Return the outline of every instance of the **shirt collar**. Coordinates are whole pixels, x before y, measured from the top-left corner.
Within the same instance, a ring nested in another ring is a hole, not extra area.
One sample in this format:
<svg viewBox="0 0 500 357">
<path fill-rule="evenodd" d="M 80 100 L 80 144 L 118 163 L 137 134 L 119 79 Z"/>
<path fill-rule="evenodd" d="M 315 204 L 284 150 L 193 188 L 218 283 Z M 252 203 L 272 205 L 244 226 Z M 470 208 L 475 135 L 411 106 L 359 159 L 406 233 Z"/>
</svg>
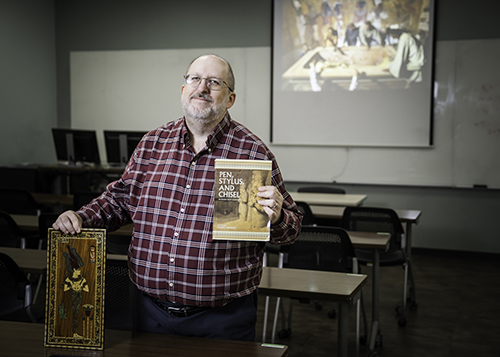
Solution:
<svg viewBox="0 0 500 357">
<path fill-rule="evenodd" d="M 226 133 L 228 133 L 232 121 L 229 113 L 227 112 L 223 119 L 217 124 L 213 131 L 209 134 L 207 138 L 206 143 L 207 148 L 213 150 L 222 139 Z M 182 124 L 181 131 L 181 139 L 184 145 L 189 144 L 189 134 L 184 117 L 183 116 L 181 126 Z"/>
</svg>

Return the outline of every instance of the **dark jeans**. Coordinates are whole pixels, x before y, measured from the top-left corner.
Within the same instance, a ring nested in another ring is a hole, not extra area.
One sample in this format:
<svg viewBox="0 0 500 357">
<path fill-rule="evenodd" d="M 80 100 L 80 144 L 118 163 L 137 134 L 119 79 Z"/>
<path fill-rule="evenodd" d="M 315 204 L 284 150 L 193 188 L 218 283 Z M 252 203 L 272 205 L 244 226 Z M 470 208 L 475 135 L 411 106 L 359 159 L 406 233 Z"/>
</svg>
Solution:
<svg viewBox="0 0 500 357">
<path fill-rule="evenodd" d="M 134 330 L 142 332 L 158 333 L 187 336 L 192 336 L 217 339 L 251 341 L 255 341 L 255 328 L 257 317 L 257 299 L 258 295 L 257 291 L 244 297 L 235 299 L 229 303 L 222 307 L 208 308 L 189 316 L 174 316 L 162 308 L 148 296 L 136 289 L 135 300 L 132 305 L 134 310 L 133 314 Z M 178 306 L 178 304 L 162 301 L 163 306 Z"/>
</svg>

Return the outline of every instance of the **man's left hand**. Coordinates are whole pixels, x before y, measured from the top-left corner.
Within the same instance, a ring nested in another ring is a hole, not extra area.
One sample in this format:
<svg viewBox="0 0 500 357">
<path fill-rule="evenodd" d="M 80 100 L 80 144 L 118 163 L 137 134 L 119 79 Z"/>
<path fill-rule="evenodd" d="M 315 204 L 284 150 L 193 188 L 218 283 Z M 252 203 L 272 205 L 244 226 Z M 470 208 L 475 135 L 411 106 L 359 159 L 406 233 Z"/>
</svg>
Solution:
<svg viewBox="0 0 500 357">
<path fill-rule="evenodd" d="M 258 197 L 263 198 L 257 202 L 263 206 L 264 211 L 267 213 L 271 221 L 271 225 L 277 222 L 281 219 L 281 211 L 283 202 L 283 198 L 281 194 L 276 187 L 272 186 L 263 186 L 259 188 L 257 195 Z"/>
</svg>

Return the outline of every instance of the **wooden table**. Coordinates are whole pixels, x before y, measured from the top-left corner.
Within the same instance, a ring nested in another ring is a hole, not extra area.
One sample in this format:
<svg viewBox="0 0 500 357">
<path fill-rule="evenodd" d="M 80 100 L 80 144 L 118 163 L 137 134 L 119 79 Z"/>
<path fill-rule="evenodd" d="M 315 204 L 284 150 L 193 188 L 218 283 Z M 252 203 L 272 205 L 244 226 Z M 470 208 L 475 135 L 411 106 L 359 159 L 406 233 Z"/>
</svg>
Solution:
<svg viewBox="0 0 500 357">
<path fill-rule="evenodd" d="M 328 206 L 340 206 L 344 207 L 349 206 L 358 206 L 366 199 L 367 195 L 353 194 L 343 194 L 321 193 L 290 192 L 289 193 L 292 197 L 294 201 L 300 201 L 305 202 L 309 205 Z"/>
<path fill-rule="evenodd" d="M 321 271 L 314 271 L 298 269 L 284 269 L 273 267 L 265 267 L 258 292 L 270 296 L 291 297 L 327 300 L 336 301 L 339 305 L 338 330 L 338 356 L 347 357 L 348 305 L 353 304 L 360 298 L 360 293 L 362 286 L 366 283 L 367 275 L 338 273 Z"/>
<path fill-rule="evenodd" d="M 135 356 L 145 356 L 152 357 L 156 356 L 195 357 L 203 356 L 208 357 L 233 356 L 242 357 L 282 357 L 288 355 L 287 346 L 279 345 L 272 346 L 260 343 L 210 339 L 146 333 L 136 333 L 128 331 L 106 330 L 104 340 L 104 351 L 87 350 L 49 347 L 51 348 L 44 348 L 44 324 L 25 323 L 21 322 L 0 321 L 0 334 L 2 338 L 0 356 L 17 356 L 21 357 L 44 356 L 120 357 Z"/>
</svg>

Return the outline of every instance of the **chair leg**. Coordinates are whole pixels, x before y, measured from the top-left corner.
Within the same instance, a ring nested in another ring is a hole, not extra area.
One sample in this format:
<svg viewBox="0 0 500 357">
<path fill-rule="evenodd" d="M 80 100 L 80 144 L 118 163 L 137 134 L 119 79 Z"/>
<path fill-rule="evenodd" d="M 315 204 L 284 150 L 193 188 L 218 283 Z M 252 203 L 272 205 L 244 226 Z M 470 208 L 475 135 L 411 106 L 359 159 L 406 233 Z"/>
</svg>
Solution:
<svg viewBox="0 0 500 357">
<path fill-rule="evenodd" d="M 268 317 L 269 303 L 269 296 L 266 296 L 265 301 L 265 306 L 263 322 L 263 328 L 262 343 L 264 343 L 266 342 L 267 324 Z"/>
<path fill-rule="evenodd" d="M 281 299 L 279 296 L 277 299 L 275 313 L 274 319 L 272 332 L 271 343 L 274 344 L 275 342 L 276 327 L 278 318 L 281 301 Z"/>
</svg>

